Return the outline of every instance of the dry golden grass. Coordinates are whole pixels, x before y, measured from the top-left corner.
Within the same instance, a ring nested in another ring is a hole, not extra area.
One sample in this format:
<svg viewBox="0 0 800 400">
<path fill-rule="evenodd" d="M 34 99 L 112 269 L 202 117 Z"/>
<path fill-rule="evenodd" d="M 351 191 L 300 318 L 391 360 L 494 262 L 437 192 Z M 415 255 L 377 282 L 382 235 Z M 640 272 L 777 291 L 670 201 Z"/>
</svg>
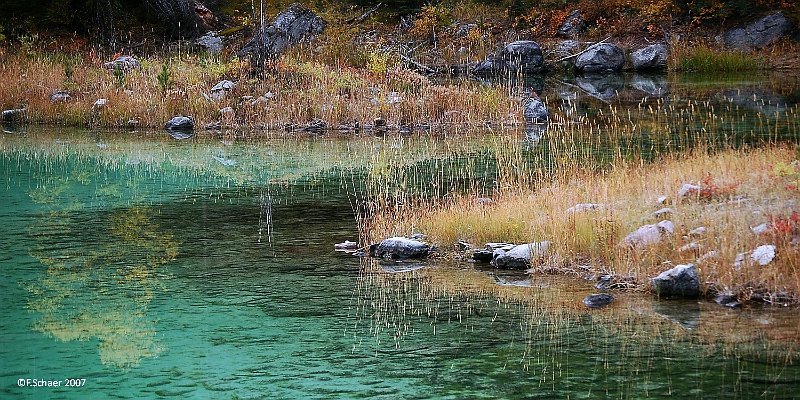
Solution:
<svg viewBox="0 0 800 400">
<path fill-rule="evenodd" d="M 371 65 L 360 69 L 339 65 L 327 65 L 313 60 L 313 56 L 299 56 L 299 50 L 280 59 L 260 78 L 250 77 L 247 63 L 234 59 L 227 61 L 211 56 L 188 54 L 140 59 L 142 66 L 127 73 L 122 77 L 102 67 L 104 58 L 92 53 L 81 59 L 64 61 L 65 57 L 32 53 L 3 54 L 0 69 L 0 105 L 3 109 L 27 107 L 30 122 L 83 126 L 123 127 L 131 120 L 139 121 L 137 126 L 159 128 L 174 115 L 191 115 L 199 128 L 214 122 L 247 129 L 280 129 L 321 119 L 328 127 L 370 125 L 375 118 L 384 118 L 390 126 L 421 124 L 456 126 L 481 126 L 489 120 L 518 125 L 522 119 L 520 101 L 501 87 L 484 87 L 472 82 L 455 85 L 439 85 L 416 73 L 397 66 L 379 54 Z M 236 88 L 223 99 L 215 101 L 206 98 L 211 88 L 222 79 L 234 80 Z M 52 103 L 49 96 L 58 90 L 67 90 L 72 98 L 66 102 Z M 165 88 L 157 80 L 166 64 L 171 84 Z M 108 105 L 95 111 L 92 107 L 96 99 L 108 99 Z M 219 109 L 233 107 L 234 117 L 221 117 Z M 264 101 L 257 100 L 266 93 L 272 93 L 272 97 Z"/>
<path fill-rule="evenodd" d="M 689 156 L 676 156 L 655 165 L 642 165 L 636 162 L 620 163 L 607 172 L 597 173 L 574 170 L 549 182 L 502 191 L 495 195 L 491 203 L 480 202 L 472 195 L 459 196 L 441 204 L 429 205 L 418 204 L 375 215 L 370 224 L 372 237 L 423 232 L 443 249 L 449 250 L 456 241 L 463 240 L 479 245 L 488 242 L 528 242 L 546 240 L 552 241 L 553 256 L 544 267 L 566 268 L 577 265 L 589 265 L 593 271 L 636 277 L 638 284 L 645 285 L 650 278 L 672 265 L 695 262 L 702 255 L 715 250 L 718 256 L 698 264 L 705 289 L 731 289 L 746 295 L 753 290 L 765 288 L 772 292 L 800 293 L 800 270 L 798 266 L 798 248 L 787 240 L 778 240 L 771 234 L 757 235 L 750 229 L 777 216 L 789 217 L 796 208 L 797 190 L 785 187 L 784 179 L 775 174 L 775 165 L 789 165 L 795 155 L 793 149 L 778 147 L 768 149 L 728 151 L 712 156 L 699 151 Z M 675 224 L 676 232 L 670 239 L 642 251 L 619 245 L 625 236 L 645 224 L 654 223 L 667 218 Z M 737 270 L 732 267 L 738 253 L 749 252 L 763 244 L 778 245 L 777 259 L 767 266 L 749 265 Z M 677 192 L 683 183 L 717 186 L 707 199 L 677 198 Z M 599 210 L 573 213 L 566 210 L 580 203 L 602 204 Z M 690 230 L 703 226 L 708 233 L 695 239 L 688 237 Z M 652 214 L 663 207 L 670 207 L 673 211 L 670 216 L 657 217 Z M 682 251 L 680 247 L 695 242 L 699 249 Z M 669 204 L 657 204 L 657 198 L 667 196 Z"/>
</svg>

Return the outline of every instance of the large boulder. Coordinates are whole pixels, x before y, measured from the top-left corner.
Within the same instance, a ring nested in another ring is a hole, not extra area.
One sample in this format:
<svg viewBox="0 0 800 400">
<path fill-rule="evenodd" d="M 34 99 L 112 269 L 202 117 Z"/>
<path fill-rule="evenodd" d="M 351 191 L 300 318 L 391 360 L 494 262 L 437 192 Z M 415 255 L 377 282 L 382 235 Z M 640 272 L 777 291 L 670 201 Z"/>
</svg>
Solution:
<svg viewBox="0 0 800 400">
<path fill-rule="evenodd" d="M 165 129 L 168 131 L 183 131 L 181 132 L 192 131 L 194 128 L 194 121 L 192 117 L 182 116 L 176 116 L 171 119 L 165 124 Z"/>
<path fill-rule="evenodd" d="M 547 256 L 551 242 L 545 241 L 540 242 L 536 242 L 514 246 L 509 249 L 501 248 L 494 251 L 492 261 L 497 268 L 518 269 L 524 269 L 530 267 L 532 259 Z"/>
<path fill-rule="evenodd" d="M 618 46 L 608 43 L 599 43 L 590 47 L 583 53 L 576 58 L 575 66 L 578 71 L 585 72 L 597 72 L 618 71 L 622 69 L 625 61 L 623 50 Z"/>
<path fill-rule="evenodd" d="M 732 29 L 724 33 L 722 37 L 722 42 L 727 47 L 745 51 L 762 48 L 774 42 L 791 30 L 791 23 L 780 11 L 766 16 L 746 26 Z"/>
<path fill-rule="evenodd" d="M 523 101 L 523 116 L 527 124 L 545 122 L 548 120 L 549 113 L 547 107 L 541 99 L 537 96 L 533 96 Z"/>
<path fill-rule="evenodd" d="M 656 224 L 651 224 L 642 226 L 635 231 L 629 234 L 622 240 L 622 244 L 628 246 L 639 249 L 642 249 L 659 243 L 673 235 L 675 228 L 674 224 L 668 220 L 663 220 Z"/>
<path fill-rule="evenodd" d="M 667 60 L 668 50 L 666 44 L 658 43 L 642 48 L 631 53 L 631 60 L 634 70 L 657 69 L 664 69 L 667 65 Z"/>
<path fill-rule="evenodd" d="M 679 265 L 673 268 L 663 272 L 651 280 L 654 290 L 658 296 L 663 297 L 697 298 L 700 294 L 700 285 L 699 278 L 696 267 L 691 264 L 686 265 Z"/>
<path fill-rule="evenodd" d="M 275 59 L 289 47 L 305 40 L 313 39 L 323 31 L 327 24 L 319 15 L 298 3 L 294 3 L 282 12 L 268 25 L 259 29 L 252 39 L 236 54 L 240 57 L 249 57 L 252 63 L 258 68 L 262 68 L 267 60 Z"/>
<path fill-rule="evenodd" d="M 431 246 L 429 244 L 416 240 L 403 237 L 394 237 L 382 240 L 379 244 L 370 246 L 370 255 L 377 257 L 388 259 L 393 259 L 424 258 L 428 256 L 431 250 Z"/>
<path fill-rule="evenodd" d="M 584 29 L 585 25 L 584 20 L 579 10 L 574 10 L 567 15 L 567 16 L 557 32 L 558 36 L 569 38 L 574 38 Z"/>
<path fill-rule="evenodd" d="M 212 54 L 217 54 L 221 52 L 224 47 L 224 42 L 222 38 L 218 36 L 214 31 L 210 31 L 196 40 L 195 39 L 195 44 Z"/>
<path fill-rule="evenodd" d="M 536 41 L 523 40 L 509 43 L 498 53 L 490 56 L 473 68 L 473 73 L 480 74 L 489 74 L 502 72 L 539 73 L 545 71 L 542 49 Z"/>
</svg>

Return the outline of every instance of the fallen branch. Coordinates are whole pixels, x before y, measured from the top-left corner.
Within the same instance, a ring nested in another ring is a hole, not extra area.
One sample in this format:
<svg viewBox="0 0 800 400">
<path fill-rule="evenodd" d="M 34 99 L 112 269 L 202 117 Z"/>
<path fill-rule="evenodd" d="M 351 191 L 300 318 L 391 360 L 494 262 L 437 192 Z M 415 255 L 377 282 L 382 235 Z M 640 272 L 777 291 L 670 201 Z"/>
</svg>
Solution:
<svg viewBox="0 0 800 400">
<path fill-rule="evenodd" d="M 399 52 L 397 54 L 399 55 L 402 60 L 411 64 L 416 67 L 420 70 L 424 72 L 431 73 L 435 73 L 436 71 L 434 69 L 420 63 L 403 54 Z"/>
<path fill-rule="evenodd" d="M 613 36 L 610 36 L 598 42 L 592 44 L 585 49 L 579 52 L 559 59 L 554 62 L 556 63 L 567 60 L 571 58 L 576 57 L 586 52 L 594 46 L 605 42 L 611 38 Z"/>
<path fill-rule="evenodd" d="M 346 21 L 345 22 L 349 24 L 354 24 L 360 23 L 367 19 L 371 15 L 380 7 L 384 3 L 380 2 L 373 8 L 367 11 L 357 18 L 352 18 Z"/>
</svg>

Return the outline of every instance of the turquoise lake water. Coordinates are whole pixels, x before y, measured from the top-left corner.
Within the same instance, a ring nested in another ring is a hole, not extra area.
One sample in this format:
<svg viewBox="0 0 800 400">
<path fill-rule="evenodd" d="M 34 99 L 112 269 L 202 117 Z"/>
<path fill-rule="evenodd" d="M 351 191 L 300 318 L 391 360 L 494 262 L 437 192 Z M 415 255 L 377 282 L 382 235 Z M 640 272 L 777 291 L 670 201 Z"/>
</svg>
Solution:
<svg viewBox="0 0 800 400">
<path fill-rule="evenodd" d="M 385 265 L 333 251 L 333 243 L 359 239 L 355 211 L 362 196 L 365 172 L 386 151 L 401 151 L 405 142 L 384 138 L 316 138 L 232 141 L 211 137 L 178 141 L 162 133 L 131 135 L 29 127 L 26 132 L 0 136 L 0 329 L 0 399 L 162 398 L 223 399 L 298 398 L 543 398 L 800 398 L 800 315 L 797 310 L 778 308 L 725 309 L 712 303 L 658 301 L 635 294 L 622 294 L 610 309 L 591 311 L 575 306 L 592 288 L 589 282 L 477 270 L 468 264 Z M 443 139 L 419 139 L 416 151 L 401 157 L 425 168 L 463 168 L 485 151 L 480 139 L 476 150 L 449 157 L 443 149 L 457 146 Z M 32 387 L 25 379 L 61 381 L 62 387 Z M 491 183 L 493 169 L 487 166 L 469 179 Z M 78 387 L 63 387 L 71 379 L 77 379 Z"/>
</svg>

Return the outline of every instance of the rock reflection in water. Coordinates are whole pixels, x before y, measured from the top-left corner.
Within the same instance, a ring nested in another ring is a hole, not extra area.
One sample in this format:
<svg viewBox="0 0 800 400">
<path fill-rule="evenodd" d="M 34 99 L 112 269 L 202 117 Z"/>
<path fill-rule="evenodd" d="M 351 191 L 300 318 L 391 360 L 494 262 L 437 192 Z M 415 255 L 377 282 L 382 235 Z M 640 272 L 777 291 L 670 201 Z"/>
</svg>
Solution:
<svg viewBox="0 0 800 400">
<path fill-rule="evenodd" d="M 622 75 L 618 74 L 587 74 L 576 77 L 576 84 L 589 95 L 604 101 L 610 100 L 618 96 L 619 92 L 623 90 L 624 86 L 624 80 Z"/>
</svg>

